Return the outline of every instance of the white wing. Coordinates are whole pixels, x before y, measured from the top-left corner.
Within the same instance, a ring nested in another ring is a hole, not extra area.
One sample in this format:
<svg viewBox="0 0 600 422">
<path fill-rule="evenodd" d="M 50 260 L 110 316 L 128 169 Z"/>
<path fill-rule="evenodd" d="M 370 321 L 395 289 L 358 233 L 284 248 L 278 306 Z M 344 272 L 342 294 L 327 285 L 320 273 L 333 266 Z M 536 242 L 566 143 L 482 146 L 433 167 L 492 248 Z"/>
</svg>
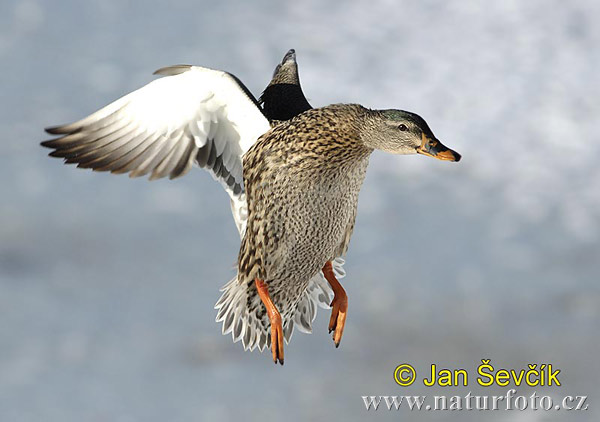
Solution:
<svg viewBox="0 0 600 422">
<path fill-rule="evenodd" d="M 41 144 L 55 150 L 49 155 L 64 158 L 66 163 L 77 163 L 79 167 L 116 173 L 129 173 L 130 178 L 150 174 L 150 180 L 168 176 L 173 179 L 186 173 L 194 163 L 209 170 L 215 178 L 221 182 L 234 201 L 238 201 L 243 192 L 242 156 L 270 126 L 253 97 L 239 80 L 229 73 L 195 66 L 179 65 L 158 70 L 155 74 L 166 75 L 123 97 L 76 123 L 46 129 L 48 133 L 62 136 Z M 239 227 L 239 216 L 235 216 Z"/>
</svg>

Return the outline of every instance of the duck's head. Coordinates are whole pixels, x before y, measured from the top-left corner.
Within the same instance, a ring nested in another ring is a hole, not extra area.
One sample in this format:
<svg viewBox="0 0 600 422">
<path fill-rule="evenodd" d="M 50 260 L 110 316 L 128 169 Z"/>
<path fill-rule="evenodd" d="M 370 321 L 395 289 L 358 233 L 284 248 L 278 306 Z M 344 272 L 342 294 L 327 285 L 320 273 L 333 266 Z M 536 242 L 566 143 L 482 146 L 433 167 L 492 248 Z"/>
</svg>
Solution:
<svg viewBox="0 0 600 422">
<path fill-rule="evenodd" d="M 391 110 L 370 110 L 368 114 L 361 138 L 365 146 L 396 154 L 413 154 L 417 153 L 447 161 L 457 161 L 461 160 L 461 155 L 443 145 L 434 135 L 424 119 L 417 114 L 401 110 L 389 109 Z"/>
</svg>

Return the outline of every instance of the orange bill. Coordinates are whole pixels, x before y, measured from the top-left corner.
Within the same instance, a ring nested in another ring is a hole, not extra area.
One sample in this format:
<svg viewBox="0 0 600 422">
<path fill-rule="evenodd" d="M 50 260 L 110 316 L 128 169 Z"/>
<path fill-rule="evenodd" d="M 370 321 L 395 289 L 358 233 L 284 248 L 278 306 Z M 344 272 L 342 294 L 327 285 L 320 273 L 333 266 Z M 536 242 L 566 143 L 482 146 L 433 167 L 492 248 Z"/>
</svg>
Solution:
<svg viewBox="0 0 600 422">
<path fill-rule="evenodd" d="M 421 145 L 417 149 L 417 153 L 436 158 L 441 160 L 458 162 L 461 158 L 460 154 L 450 149 L 445 146 L 438 140 L 434 138 L 429 138 L 423 132 L 422 137 L 422 141 Z"/>
</svg>

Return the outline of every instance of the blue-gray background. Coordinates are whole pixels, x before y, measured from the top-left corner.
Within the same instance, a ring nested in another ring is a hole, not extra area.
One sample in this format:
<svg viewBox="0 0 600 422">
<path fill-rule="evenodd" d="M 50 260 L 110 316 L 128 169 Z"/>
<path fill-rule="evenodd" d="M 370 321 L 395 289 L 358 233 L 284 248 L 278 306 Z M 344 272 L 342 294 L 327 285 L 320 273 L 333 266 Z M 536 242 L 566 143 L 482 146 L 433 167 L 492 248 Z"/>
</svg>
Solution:
<svg viewBox="0 0 600 422">
<path fill-rule="evenodd" d="M 0 94 L 0 421 L 77 421 L 308 420 L 395 420 L 408 416 L 422 420 L 566 420 L 565 412 L 478 412 L 366 413 L 360 396 L 380 394 L 505 394 L 506 388 L 454 388 L 397 387 L 391 376 L 396 364 L 410 361 L 422 375 L 430 363 L 473 371 L 482 358 L 490 358 L 495 367 L 523 368 L 529 363 L 552 363 L 561 369 L 561 387 L 535 389 L 557 400 L 565 395 L 589 395 L 590 410 L 567 415 L 569 420 L 599 420 L 600 252 L 600 146 L 598 140 L 600 46 L 600 3 L 592 1 L 433 2 L 429 1 L 267 2 L 183 1 L 163 2 L 3 0 L 0 6 Z M 458 165 L 416 156 L 400 157 L 375 152 L 361 195 L 356 229 L 347 258 L 345 285 L 350 299 L 348 322 L 341 347 L 336 351 L 326 329 L 328 315 L 320 311 L 312 336 L 296 333 L 286 352 L 286 366 L 276 368 L 268 354 L 247 353 L 220 333 L 213 308 L 220 286 L 232 277 L 238 242 L 225 193 L 206 173 L 196 170 L 180 180 L 151 182 L 65 167 L 39 146 L 43 127 L 73 121 L 153 79 L 150 72 L 168 64 L 193 63 L 236 73 L 257 96 L 269 80 L 274 67 L 289 47 L 297 50 L 303 87 L 313 106 L 355 101 L 374 108 L 404 108 L 424 115 L 437 137 L 465 156 Z"/>
</svg>

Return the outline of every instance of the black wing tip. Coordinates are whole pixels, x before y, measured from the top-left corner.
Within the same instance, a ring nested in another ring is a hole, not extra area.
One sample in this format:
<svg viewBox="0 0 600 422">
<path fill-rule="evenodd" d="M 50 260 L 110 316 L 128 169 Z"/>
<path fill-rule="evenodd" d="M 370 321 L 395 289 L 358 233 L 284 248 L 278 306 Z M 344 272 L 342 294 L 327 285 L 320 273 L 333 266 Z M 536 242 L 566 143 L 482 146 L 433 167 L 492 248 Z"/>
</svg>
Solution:
<svg viewBox="0 0 600 422">
<path fill-rule="evenodd" d="M 66 157 L 64 152 L 58 149 L 55 149 L 49 153 L 48 152 L 48 156 L 56 158 L 61 158 L 65 160 L 65 161 L 69 158 L 67 157 Z M 50 148 L 52 147 L 47 147 Z"/>
<path fill-rule="evenodd" d="M 49 134 L 52 135 L 61 135 L 67 133 L 67 131 L 65 129 L 65 125 L 61 125 L 59 126 L 53 126 L 44 128 L 44 131 Z"/>
<path fill-rule="evenodd" d="M 40 142 L 40 144 L 42 147 L 49 148 L 53 149 L 54 148 L 53 144 L 54 140 L 48 140 L 46 141 Z"/>
<path fill-rule="evenodd" d="M 40 145 L 45 148 L 51 149 L 52 151 L 48 153 L 48 156 L 60 158 L 65 158 L 65 152 L 68 148 L 63 147 L 56 141 L 59 141 L 63 138 L 55 138 L 57 139 L 53 139 L 42 142 L 40 142 Z"/>
</svg>

